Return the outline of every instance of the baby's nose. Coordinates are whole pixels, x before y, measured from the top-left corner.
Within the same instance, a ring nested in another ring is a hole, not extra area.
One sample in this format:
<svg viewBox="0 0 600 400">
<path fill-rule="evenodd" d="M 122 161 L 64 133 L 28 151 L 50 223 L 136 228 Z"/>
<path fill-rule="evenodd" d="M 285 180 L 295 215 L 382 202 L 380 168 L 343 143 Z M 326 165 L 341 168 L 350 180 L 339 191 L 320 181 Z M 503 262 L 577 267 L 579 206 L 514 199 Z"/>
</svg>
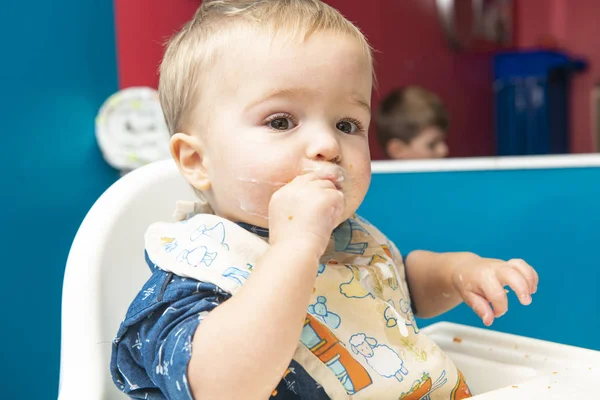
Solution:
<svg viewBox="0 0 600 400">
<path fill-rule="evenodd" d="M 326 131 L 320 131 L 309 139 L 310 141 L 307 148 L 307 154 L 308 158 L 318 161 L 326 161 L 335 163 L 339 163 L 341 160 L 340 145 L 334 133 Z"/>
</svg>

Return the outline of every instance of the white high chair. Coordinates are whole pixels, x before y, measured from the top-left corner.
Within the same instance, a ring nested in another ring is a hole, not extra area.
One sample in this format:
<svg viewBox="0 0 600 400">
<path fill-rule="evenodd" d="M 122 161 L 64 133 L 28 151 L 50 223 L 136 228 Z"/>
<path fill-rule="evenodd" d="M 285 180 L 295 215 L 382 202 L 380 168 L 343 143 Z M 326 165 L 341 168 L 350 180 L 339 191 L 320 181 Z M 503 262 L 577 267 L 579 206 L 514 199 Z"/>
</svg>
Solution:
<svg viewBox="0 0 600 400">
<path fill-rule="evenodd" d="M 171 221 L 176 200 L 193 199 L 193 192 L 178 172 L 174 162 L 167 160 L 148 165 L 126 175 L 110 187 L 95 203 L 80 226 L 69 253 L 64 279 L 62 299 L 62 326 L 59 400 L 83 399 L 90 400 L 127 399 L 112 383 L 108 367 L 110 362 L 111 344 L 130 303 L 151 273 L 144 259 L 144 232 L 151 223 L 161 220 Z"/>
<path fill-rule="evenodd" d="M 179 174 L 174 163 L 168 159 L 140 168 L 123 177 L 106 191 L 93 206 L 80 226 L 71 248 L 65 272 L 62 305 L 62 333 L 59 400 L 102 400 L 127 398 L 112 384 L 109 372 L 111 344 L 129 304 L 151 273 L 144 260 L 144 233 L 148 225 L 159 220 L 170 221 L 176 200 L 193 199 L 193 192 Z M 600 398 L 596 386 L 600 381 L 600 352 L 583 349 L 471 327 L 442 322 L 423 329 L 455 362 L 464 374 L 476 400 L 519 399 L 553 399 Z"/>
</svg>

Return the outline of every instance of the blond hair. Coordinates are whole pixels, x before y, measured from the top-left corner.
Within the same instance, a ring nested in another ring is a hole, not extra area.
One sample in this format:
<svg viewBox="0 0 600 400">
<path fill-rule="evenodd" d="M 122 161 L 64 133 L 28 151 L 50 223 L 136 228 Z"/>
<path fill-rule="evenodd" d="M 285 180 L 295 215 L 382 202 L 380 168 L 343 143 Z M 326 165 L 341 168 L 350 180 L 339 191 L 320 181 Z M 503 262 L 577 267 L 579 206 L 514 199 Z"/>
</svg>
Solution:
<svg viewBox="0 0 600 400">
<path fill-rule="evenodd" d="M 436 127 L 445 132 L 449 129 L 449 122 L 448 113 L 441 99 L 433 93 L 421 87 L 415 86 L 409 86 L 392 91 L 383 99 L 375 116 L 375 122 L 377 134 L 380 144 L 385 148 L 388 141 L 394 138 L 409 143 L 426 128 Z"/>
<path fill-rule="evenodd" d="M 168 43 L 160 69 L 159 93 L 161 103 L 170 134 L 188 129 L 195 122 L 191 116 L 200 98 L 200 82 L 210 68 L 215 64 L 222 49 L 230 38 L 226 35 L 236 26 L 233 22 L 239 22 L 265 30 L 273 36 L 283 33 L 304 40 L 316 32 L 331 31 L 349 35 L 357 40 L 364 48 L 366 54 L 372 64 L 371 48 L 361 31 L 335 9 L 319 0 L 204 0 L 192 20 L 186 23 L 179 32 L 174 35 Z"/>
</svg>

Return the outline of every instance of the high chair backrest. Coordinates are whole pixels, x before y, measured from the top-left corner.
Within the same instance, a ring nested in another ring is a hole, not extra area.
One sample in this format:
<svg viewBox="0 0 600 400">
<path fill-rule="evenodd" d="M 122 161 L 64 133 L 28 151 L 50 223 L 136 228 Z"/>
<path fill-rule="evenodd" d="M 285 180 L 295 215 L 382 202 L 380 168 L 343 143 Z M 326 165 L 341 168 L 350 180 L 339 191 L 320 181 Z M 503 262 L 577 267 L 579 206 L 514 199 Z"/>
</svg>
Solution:
<svg viewBox="0 0 600 400">
<path fill-rule="evenodd" d="M 114 184 L 101 196 L 90 210 L 79 228 L 69 254 L 65 272 L 62 297 L 62 322 L 59 400 L 81 399 L 96 400 L 126 398 L 112 383 L 109 371 L 111 344 L 130 303 L 151 273 L 144 260 L 144 232 L 152 222 L 172 220 L 176 200 L 193 200 L 193 191 L 180 175 L 173 161 L 169 160 L 151 164 L 129 173 Z"/>
</svg>

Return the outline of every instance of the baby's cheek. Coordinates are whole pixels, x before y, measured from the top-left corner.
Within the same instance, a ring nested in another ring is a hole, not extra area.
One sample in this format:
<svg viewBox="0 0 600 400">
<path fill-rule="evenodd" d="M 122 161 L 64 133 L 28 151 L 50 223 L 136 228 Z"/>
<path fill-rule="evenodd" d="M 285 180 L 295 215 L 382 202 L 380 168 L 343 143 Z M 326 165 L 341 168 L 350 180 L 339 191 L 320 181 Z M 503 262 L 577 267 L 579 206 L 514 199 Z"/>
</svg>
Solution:
<svg viewBox="0 0 600 400">
<path fill-rule="evenodd" d="M 235 173 L 235 197 L 237 201 L 239 209 L 245 213 L 265 219 L 268 219 L 268 211 L 270 199 L 275 192 L 288 183 L 294 178 L 289 172 L 290 169 L 285 166 L 278 167 L 263 163 L 256 163 L 243 168 L 237 169 Z"/>
<path fill-rule="evenodd" d="M 296 176 L 292 176 L 296 170 L 292 155 L 288 156 L 278 148 L 272 151 L 257 151 L 252 154 L 248 154 L 248 158 L 239 164 L 236 170 L 237 177 L 246 181 L 254 181 L 264 184 L 269 184 L 274 187 L 278 188 L 292 180 Z"/>
<path fill-rule="evenodd" d="M 242 211 L 247 214 L 265 219 L 268 219 L 268 206 L 272 192 L 271 185 L 257 182 L 242 180 L 238 186 L 238 190 L 235 197 L 237 201 L 237 207 Z"/>
<path fill-rule="evenodd" d="M 358 208 L 362 202 L 368 190 L 370 182 L 370 175 L 355 175 L 349 183 L 347 187 L 346 196 L 346 208 Z M 357 210 L 349 210 L 353 212 Z"/>
</svg>

